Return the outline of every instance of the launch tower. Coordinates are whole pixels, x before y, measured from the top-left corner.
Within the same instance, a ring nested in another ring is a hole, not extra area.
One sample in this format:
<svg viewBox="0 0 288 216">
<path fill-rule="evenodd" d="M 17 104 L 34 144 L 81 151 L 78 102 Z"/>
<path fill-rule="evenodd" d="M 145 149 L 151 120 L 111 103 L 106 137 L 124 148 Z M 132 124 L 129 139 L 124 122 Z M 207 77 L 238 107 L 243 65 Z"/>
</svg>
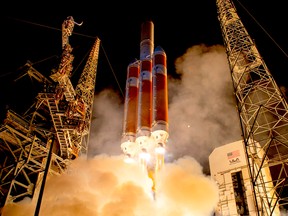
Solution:
<svg viewBox="0 0 288 216">
<path fill-rule="evenodd" d="M 225 46 L 233 84 L 234 88 L 241 127 L 243 135 L 243 140 L 251 181 L 250 187 L 245 188 L 245 190 L 252 190 L 254 198 L 256 211 L 256 215 L 277 215 L 277 210 L 283 208 L 288 209 L 288 109 L 287 102 L 272 76 L 256 47 L 236 12 L 236 9 L 231 0 L 217 0 L 217 10 Z M 220 205 L 225 205 L 224 200 Z"/>
<path fill-rule="evenodd" d="M 58 68 L 54 70 L 49 78 L 45 77 L 39 72 L 29 63 L 25 65 L 27 72 L 43 84 L 43 91 L 39 92 L 35 99 L 35 103 L 23 114 L 18 114 L 12 110 L 8 110 L 6 118 L 0 128 L 0 177 L 1 181 L 0 186 L 0 204 L 1 212 L 7 203 L 20 201 L 26 197 L 37 199 L 41 192 L 40 188 L 45 182 L 45 174 L 54 175 L 58 175 L 64 172 L 67 168 L 72 160 L 80 156 L 86 157 L 89 138 L 89 133 L 91 122 L 93 101 L 100 42 L 99 38 L 96 39 L 75 90 L 70 79 L 73 67 L 72 63 L 74 58 L 71 45 L 69 43 L 68 37 L 72 35 L 74 24 L 81 25 L 76 23 L 71 15 L 62 23 L 62 54 L 60 63 Z"/>
</svg>

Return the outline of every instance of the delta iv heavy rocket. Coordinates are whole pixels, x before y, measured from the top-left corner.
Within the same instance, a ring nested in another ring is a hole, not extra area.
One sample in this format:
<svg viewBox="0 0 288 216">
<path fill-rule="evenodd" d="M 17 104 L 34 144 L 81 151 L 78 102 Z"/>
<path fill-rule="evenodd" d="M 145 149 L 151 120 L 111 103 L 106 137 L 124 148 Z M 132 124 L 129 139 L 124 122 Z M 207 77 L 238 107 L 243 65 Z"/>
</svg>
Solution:
<svg viewBox="0 0 288 216">
<path fill-rule="evenodd" d="M 155 192 L 155 176 L 157 172 L 164 164 L 164 159 L 165 149 L 168 137 L 168 98 L 167 75 L 167 63 L 166 54 L 163 49 L 159 46 L 154 49 L 154 25 L 152 21 L 147 21 L 142 23 L 141 28 L 140 59 L 129 64 L 127 70 L 127 76 L 125 94 L 123 130 L 121 145 L 121 149 L 128 158 L 136 160 L 147 170 L 148 175 L 153 181 L 152 191 Z"/>
</svg>

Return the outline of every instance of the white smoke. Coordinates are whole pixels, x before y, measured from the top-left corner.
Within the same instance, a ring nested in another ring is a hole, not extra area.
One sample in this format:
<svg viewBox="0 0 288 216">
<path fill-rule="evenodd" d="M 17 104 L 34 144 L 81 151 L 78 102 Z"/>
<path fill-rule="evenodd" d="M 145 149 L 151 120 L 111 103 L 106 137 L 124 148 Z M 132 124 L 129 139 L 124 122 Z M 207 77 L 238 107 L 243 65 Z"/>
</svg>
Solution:
<svg viewBox="0 0 288 216">
<path fill-rule="evenodd" d="M 94 99 L 94 103 L 92 125 L 90 131 L 90 136 L 89 151 L 89 156 L 93 156 L 102 153 L 106 153 L 110 155 L 118 155 L 122 153 L 120 146 L 122 131 L 122 122 L 124 110 L 119 97 L 116 93 L 111 90 L 106 89 L 98 94 Z"/>
<path fill-rule="evenodd" d="M 166 164 L 159 174 L 158 181 L 158 195 L 156 200 L 153 200 L 151 193 L 151 181 L 137 164 L 127 164 L 123 162 L 123 157 L 117 156 L 98 155 L 92 159 L 88 160 L 81 158 L 74 160 L 68 172 L 59 176 L 50 177 L 47 181 L 42 200 L 40 215 L 44 216 L 48 215 L 59 216 L 89 216 L 93 215 L 104 216 L 148 216 L 152 215 L 159 216 L 189 215 L 206 216 L 211 215 L 214 206 L 217 201 L 218 194 L 216 185 L 206 176 L 202 174 L 201 166 L 192 158 L 187 157 L 180 159 L 174 163 Z M 3 216 L 25 216 L 34 215 L 36 199 L 32 201 L 26 199 L 19 203 L 7 204 L 4 209 Z"/>
<path fill-rule="evenodd" d="M 50 176 L 47 180 L 40 211 L 41 216 L 51 215 L 88 216 L 148 216 L 152 215 L 159 216 L 206 216 L 213 215 L 213 210 L 216 206 L 218 199 L 218 189 L 215 182 L 208 175 L 203 173 L 203 166 L 207 166 L 208 157 L 215 147 L 240 139 L 239 123 L 234 102 L 231 79 L 228 68 L 225 51 L 222 46 L 216 46 L 208 47 L 204 45 L 199 45 L 189 48 L 186 53 L 175 61 L 177 72 L 181 75 L 181 79 L 175 79 L 169 78 L 169 132 L 170 136 L 167 148 L 169 159 L 157 177 L 157 191 L 156 200 L 153 200 L 151 193 L 151 181 L 137 164 L 124 164 L 120 146 L 124 109 L 117 94 L 110 90 L 105 90 L 95 97 L 89 149 L 89 159 L 78 158 L 73 161 L 67 173 L 59 176 Z M 36 200 L 26 199 L 18 203 L 7 204 L 4 209 L 3 216 L 25 216 L 34 215 Z"/>
<path fill-rule="evenodd" d="M 207 170 L 208 157 L 214 148 L 241 139 L 240 124 L 238 117 L 235 100 L 233 92 L 232 82 L 227 61 L 227 57 L 223 46 L 217 45 L 208 47 L 204 45 L 197 45 L 188 49 L 186 53 L 175 61 L 176 68 L 176 72 L 181 75 L 181 80 L 169 80 L 169 97 L 170 103 L 169 107 L 170 135 L 170 144 L 168 144 L 170 153 L 177 158 L 187 154 L 197 159 Z"/>
</svg>

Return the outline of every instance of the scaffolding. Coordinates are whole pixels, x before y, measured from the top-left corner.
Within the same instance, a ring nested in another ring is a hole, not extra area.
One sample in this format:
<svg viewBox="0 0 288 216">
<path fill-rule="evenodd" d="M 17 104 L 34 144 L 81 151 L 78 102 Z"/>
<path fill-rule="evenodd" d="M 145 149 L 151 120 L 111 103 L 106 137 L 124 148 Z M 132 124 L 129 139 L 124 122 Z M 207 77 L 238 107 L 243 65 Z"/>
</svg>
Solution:
<svg viewBox="0 0 288 216">
<path fill-rule="evenodd" d="M 61 61 L 58 69 L 53 71 L 50 78 L 46 78 L 32 66 L 29 62 L 25 65 L 27 72 L 43 84 L 43 91 L 38 93 L 32 106 L 22 115 L 18 114 L 12 110 L 8 110 L 4 121 L 0 128 L 0 215 L 5 205 L 12 202 L 17 202 L 22 200 L 26 197 L 33 199 L 38 199 L 41 186 L 45 181 L 45 175 L 60 175 L 66 171 L 72 160 L 80 156 L 87 156 L 88 145 L 90 128 L 92 116 L 92 108 L 94 97 L 95 86 L 99 52 L 100 41 L 98 37 L 96 39 L 75 90 L 70 79 L 72 68 L 72 62 L 74 58 L 68 38 L 72 33 L 67 34 L 63 34 L 63 49 Z M 73 29 L 74 21 L 69 17 L 69 29 Z M 61 27 L 64 32 L 67 21 L 66 19 Z"/>
<path fill-rule="evenodd" d="M 239 116 L 248 163 L 255 203 L 258 215 L 275 215 L 275 209 L 280 208 L 288 209 L 288 106 L 283 94 L 277 85 L 256 47 L 236 12 L 236 8 L 230 0 L 217 0 L 217 11 L 229 65 L 236 99 Z"/>
</svg>

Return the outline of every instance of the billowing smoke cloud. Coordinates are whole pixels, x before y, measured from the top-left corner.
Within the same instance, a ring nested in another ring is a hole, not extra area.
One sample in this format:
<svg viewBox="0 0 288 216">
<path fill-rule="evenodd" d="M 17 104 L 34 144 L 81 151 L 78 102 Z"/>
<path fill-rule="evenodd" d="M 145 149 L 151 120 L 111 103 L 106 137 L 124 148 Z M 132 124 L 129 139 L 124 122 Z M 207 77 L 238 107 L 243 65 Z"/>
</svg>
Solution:
<svg viewBox="0 0 288 216">
<path fill-rule="evenodd" d="M 181 74 L 181 79 L 175 79 L 169 78 L 169 131 L 170 137 L 167 145 L 168 159 L 163 168 L 157 175 L 157 195 L 154 201 L 151 191 L 152 182 L 138 164 L 124 164 L 120 146 L 123 115 L 123 105 L 117 94 L 109 90 L 105 90 L 95 97 L 89 149 L 89 155 L 88 159 L 79 158 L 73 161 L 66 174 L 58 176 L 50 176 L 47 180 L 40 211 L 41 216 L 51 215 L 56 216 L 79 216 L 148 216 L 152 215 L 159 216 L 184 216 L 188 215 L 203 216 L 211 216 L 218 200 L 218 190 L 216 184 L 202 169 L 207 169 L 208 157 L 215 147 L 240 139 L 239 123 L 234 102 L 231 79 L 228 68 L 225 51 L 221 46 L 206 47 L 202 44 L 189 48 L 186 53 L 176 60 L 177 73 Z M 34 215 L 36 199 L 32 200 L 26 199 L 20 202 L 6 205 L 2 216 L 9 216 L 13 215 L 22 216 Z"/>
<path fill-rule="evenodd" d="M 101 153 L 105 153 L 111 155 L 118 155 L 123 153 L 120 147 L 121 141 L 124 108 L 119 97 L 116 93 L 111 90 L 105 90 L 95 97 L 94 101 L 93 116 L 90 136 L 89 151 L 89 156 L 93 156 Z"/>
<path fill-rule="evenodd" d="M 169 111 L 170 133 L 169 151 L 174 157 L 178 158 L 184 155 L 189 155 L 193 157 L 203 165 L 206 171 L 208 168 L 208 155 L 217 147 L 241 139 L 240 124 L 238 117 L 232 83 L 224 47 L 219 45 L 212 46 L 208 47 L 204 45 L 198 45 L 189 48 L 185 54 L 177 59 L 175 63 L 176 67 L 176 72 L 181 75 L 181 80 L 169 80 L 169 102 L 170 100 Z"/>
<path fill-rule="evenodd" d="M 151 191 L 152 182 L 142 170 L 138 164 L 125 164 L 122 156 L 115 156 L 99 155 L 89 160 L 81 158 L 76 159 L 71 165 L 67 173 L 59 176 L 53 176 L 48 179 L 45 188 L 39 215 L 68 216 L 89 216 L 93 215 L 104 216 L 148 216 L 152 215 L 159 216 L 191 215 L 204 216 L 212 215 L 213 207 L 217 201 L 218 193 L 216 185 L 208 177 L 203 175 L 201 167 L 193 158 L 188 157 L 179 159 L 175 163 L 167 164 L 159 174 L 158 179 L 158 196 L 154 201 Z M 23 216 L 34 215 L 36 199 L 31 202 L 31 200 L 25 200 L 16 204 L 9 204 L 5 206 L 3 216 L 12 215 Z"/>
</svg>

